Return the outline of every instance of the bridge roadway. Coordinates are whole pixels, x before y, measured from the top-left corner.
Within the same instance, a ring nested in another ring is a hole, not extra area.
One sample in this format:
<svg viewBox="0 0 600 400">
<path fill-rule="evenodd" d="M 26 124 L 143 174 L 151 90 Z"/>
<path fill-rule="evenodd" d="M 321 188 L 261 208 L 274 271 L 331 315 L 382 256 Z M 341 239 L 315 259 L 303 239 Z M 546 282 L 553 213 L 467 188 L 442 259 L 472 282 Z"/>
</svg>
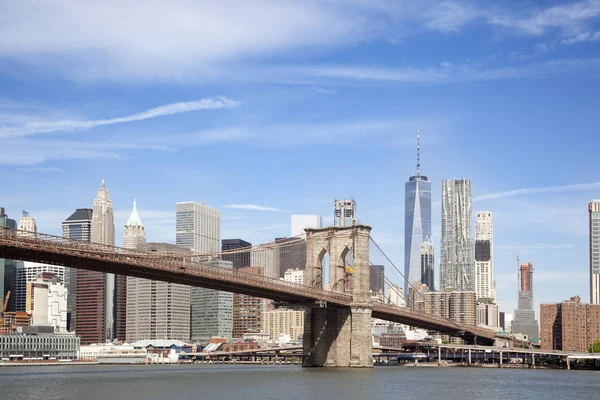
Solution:
<svg viewBox="0 0 600 400">
<path fill-rule="evenodd" d="M 242 294 L 279 301 L 312 304 L 316 301 L 326 302 L 328 306 L 346 307 L 354 304 L 352 296 L 283 281 L 266 277 L 218 267 L 206 262 L 193 261 L 181 255 L 162 255 L 81 241 L 72 240 L 48 234 L 23 232 L 8 228 L 0 228 L 0 258 L 12 259 L 42 263 L 163 281 Z M 425 329 L 436 330 L 453 336 L 462 337 L 471 343 L 475 337 L 480 342 L 491 344 L 499 337 L 493 331 L 455 322 L 448 319 L 388 304 L 370 303 L 373 308 L 372 317 Z"/>
</svg>

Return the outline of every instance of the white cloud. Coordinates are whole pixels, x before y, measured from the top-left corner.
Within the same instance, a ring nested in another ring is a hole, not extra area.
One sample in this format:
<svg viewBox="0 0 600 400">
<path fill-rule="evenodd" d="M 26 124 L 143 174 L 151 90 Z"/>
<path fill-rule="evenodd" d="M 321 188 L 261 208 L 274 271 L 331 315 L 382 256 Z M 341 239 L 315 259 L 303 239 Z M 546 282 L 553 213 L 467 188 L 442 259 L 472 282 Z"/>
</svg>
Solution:
<svg viewBox="0 0 600 400">
<path fill-rule="evenodd" d="M 502 26 L 520 31 L 532 35 L 540 35 L 551 29 L 561 29 L 568 32 L 578 30 L 590 20 L 600 16 L 600 1 L 596 0 L 589 0 L 554 6 L 534 13 L 528 17 L 524 18 L 512 15 L 501 15 L 493 16 L 489 19 L 489 23 Z"/>
<path fill-rule="evenodd" d="M 63 169 L 55 167 L 33 167 L 29 168 L 21 168 L 18 170 L 25 172 L 29 172 L 36 173 L 34 172 L 51 173 L 61 173 L 65 172 Z"/>
<path fill-rule="evenodd" d="M 279 212 L 284 212 L 284 210 L 277 208 L 271 207 L 252 204 L 229 204 L 222 207 L 227 208 L 234 209 L 251 210 L 258 211 Z"/>
<path fill-rule="evenodd" d="M 444 1 L 431 9 L 426 15 L 428 20 L 425 25 L 430 29 L 446 32 L 453 32 L 457 31 L 465 25 L 483 16 L 483 10 L 477 9 L 471 5 L 455 1 Z"/>
<path fill-rule="evenodd" d="M 595 31 L 597 32 L 586 32 L 567 38 L 562 40 L 561 43 L 566 45 L 570 45 L 578 43 L 587 42 L 592 42 L 600 40 L 600 31 Z"/>
<path fill-rule="evenodd" d="M 70 120 L 48 121 L 31 121 L 19 126 L 0 127 L 0 138 L 5 138 L 29 135 L 38 133 L 87 129 L 103 126 L 144 120 L 164 116 L 201 110 L 214 109 L 229 108 L 237 106 L 239 103 L 233 100 L 223 97 L 216 98 L 206 98 L 195 101 L 174 103 L 161 106 L 128 116 L 94 120 Z"/>
<path fill-rule="evenodd" d="M 239 0 L 205 1 L 199 0 L 158 0 L 150 2 L 142 0 L 92 2 L 60 0 L 41 2 L 30 0 L 4 3 L 0 20 L 0 37 L 11 39 L 0 41 L 0 55 L 32 64 L 43 58 L 45 67 L 64 70 L 70 77 L 149 80 L 163 79 L 180 80 L 195 74 L 218 74 L 221 66 L 241 60 L 253 61 L 262 56 L 285 53 L 294 50 L 310 51 L 366 40 L 379 32 L 392 12 L 396 15 L 404 9 L 413 7 L 396 5 L 386 1 L 279 1 L 257 0 L 250 2 Z"/>
<path fill-rule="evenodd" d="M 588 58 L 586 59 L 557 59 L 539 63 L 532 63 L 496 68 L 487 68 L 468 64 L 454 65 L 446 61 L 442 62 L 440 66 L 416 68 L 412 67 L 394 67 L 355 65 L 333 65 L 307 66 L 300 68 L 281 69 L 278 74 L 280 78 L 284 76 L 303 76 L 318 80 L 331 80 L 374 81 L 408 83 L 444 83 L 528 78 L 542 78 L 556 74 L 574 72 L 585 73 L 585 69 L 594 70 L 600 65 L 600 58 Z"/>
<path fill-rule="evenodd" d="M 480 201 L 524 195 L 561 192 L 582 191 L 600 189 L 600 182 L 592 182 L 594 183 L 575 184 L 571 185 L 547 187 L 517 189 L 503 192 L 484 194 L 473 197 L 473 201 Z"/>
</svg>

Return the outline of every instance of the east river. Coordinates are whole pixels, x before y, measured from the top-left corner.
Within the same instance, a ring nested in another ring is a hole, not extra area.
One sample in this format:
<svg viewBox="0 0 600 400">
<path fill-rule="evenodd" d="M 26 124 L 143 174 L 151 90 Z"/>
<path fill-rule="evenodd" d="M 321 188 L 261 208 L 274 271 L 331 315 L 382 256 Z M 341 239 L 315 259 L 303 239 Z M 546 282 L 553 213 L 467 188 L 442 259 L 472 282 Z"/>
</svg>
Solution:
<svg viewBox="0 0 600 400">
<path fill-rule="evenodd" d="M 76 400 L 125 399 L 133 400 L 150 399 L 295 399 L 299 400 L 405 399 L 433 400 L 472 399 L 600 399 L 600 373 L 584 371 L 470 368 L 430 368 L 378 367 L 371 369 L 303 369 L 298 366 L 176 365 L 172 366 L 73 366 L 0 368 L 0 399 L 71 399 Z"/>
</svg>

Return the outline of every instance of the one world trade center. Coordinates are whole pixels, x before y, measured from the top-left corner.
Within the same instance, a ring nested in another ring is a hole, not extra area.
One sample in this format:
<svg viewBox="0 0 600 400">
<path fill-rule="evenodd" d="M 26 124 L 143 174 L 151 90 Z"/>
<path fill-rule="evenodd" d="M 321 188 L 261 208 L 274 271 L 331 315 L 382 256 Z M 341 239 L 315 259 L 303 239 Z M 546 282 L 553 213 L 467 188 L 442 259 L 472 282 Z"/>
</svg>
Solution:
<svg viewBox="0 0 600 400">
<path fill-rule="evenodd" d="M 422 176 L 420 172 L 420 134 L 418 131 L 417 136 L 417 164 L 416 175 L 410 177 L 405 186 L 405 283 L 404 292 L 407 297 L 409 285 L 416 281 L 426 284 L 432 291 L 434 286 L 433 277 L 433 263 L 425 262 L 422 269 L 421 254 L 421 244 L 431 241 L 431 183 L 426 176 Z"/>
</svg>

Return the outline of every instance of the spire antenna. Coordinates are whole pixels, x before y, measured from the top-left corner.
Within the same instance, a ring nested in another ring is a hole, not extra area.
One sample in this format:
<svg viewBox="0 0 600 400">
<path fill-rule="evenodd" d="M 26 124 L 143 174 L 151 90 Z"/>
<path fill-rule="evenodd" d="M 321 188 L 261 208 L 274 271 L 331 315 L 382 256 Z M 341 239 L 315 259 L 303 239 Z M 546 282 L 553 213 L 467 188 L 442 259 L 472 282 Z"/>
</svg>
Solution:
<svg viewBox="0 0 600 400">
<path fill-rule="evenodd" d="M 418 128 L 417 135 L 417 176 L 420 176 L 420 131 Z"/>
</svg>

